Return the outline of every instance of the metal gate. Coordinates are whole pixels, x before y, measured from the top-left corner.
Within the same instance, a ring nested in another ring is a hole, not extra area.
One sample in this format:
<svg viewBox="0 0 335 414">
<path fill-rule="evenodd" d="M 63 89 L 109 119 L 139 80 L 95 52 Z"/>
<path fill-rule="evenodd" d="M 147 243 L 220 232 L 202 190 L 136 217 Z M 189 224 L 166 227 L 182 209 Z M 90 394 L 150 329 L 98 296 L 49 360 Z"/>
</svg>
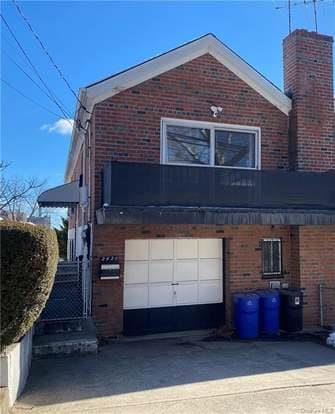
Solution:
<svg viewBox="0 0 335 414">
<path fill-rule="evenodd" d="M 89 315 L 90 305 L 89 264 L 77 261 L 69 262 L 70 261 L 59 262 L 55 277 L 54 284 L 51 292 L 40 318 L 41 321 L 64 320 L 85 318 Z"/>
<path fill-rule="evenodd" d="M 320 286 L 320 326 L 327 328 L 335 328 L 335 285 L 330 286 L 322 283 Z"/>
</svg>

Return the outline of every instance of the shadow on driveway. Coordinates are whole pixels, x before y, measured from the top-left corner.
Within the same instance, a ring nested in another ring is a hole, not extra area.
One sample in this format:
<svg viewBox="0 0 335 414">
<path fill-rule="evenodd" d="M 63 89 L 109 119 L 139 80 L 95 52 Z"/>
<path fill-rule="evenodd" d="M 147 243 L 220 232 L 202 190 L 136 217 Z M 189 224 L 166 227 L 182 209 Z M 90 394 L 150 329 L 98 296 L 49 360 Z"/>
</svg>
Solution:
<svg viewBox="0 0 335 414">
<path fill-rule="evenodd" d="M 22 413 L 22 408 L 32 408 L 32 412 L 44 413 L 59 412 L 65 413 L 90 411 L 103 413 L 102 407 L 114 408 L 183 400 L 249 393 L 253 394 L 267 390 L 295 388 L 323 385 L 332 386 L 334 396 L 335 370 L 335 353 L 332 349 L 310 342 L 210 342 L 175 339 L 110 344 L 102 347 L 97 355 L 67 358 L 34 360 L 27 387 L 18 402 L 15 413 Z M 332 407 L 335 414 L 335 399 Z"/>
</svg>

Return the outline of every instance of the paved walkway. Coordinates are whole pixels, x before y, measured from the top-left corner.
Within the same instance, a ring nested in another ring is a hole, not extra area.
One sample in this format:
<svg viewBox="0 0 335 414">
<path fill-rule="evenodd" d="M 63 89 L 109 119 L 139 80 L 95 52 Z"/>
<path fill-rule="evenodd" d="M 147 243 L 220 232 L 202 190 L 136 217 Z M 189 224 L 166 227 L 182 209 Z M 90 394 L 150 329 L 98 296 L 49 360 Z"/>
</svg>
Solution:
<svg viewBox="0 0 335 414">
<path fill-rule="evenodd" d="M 189 413 L 193 414 L 222 413 L 314 413 L 335 414 L 335 350 L 309 342 L 206 342 L 189 339 L 161 340 L 113 344 L 101 347 L 99 354 L 80 357 L 34 360 L 28 386 L 14 408 L 14 414 L 69 414 L 73 413 L 102 414 L 126 414 Z"/>
</svg>

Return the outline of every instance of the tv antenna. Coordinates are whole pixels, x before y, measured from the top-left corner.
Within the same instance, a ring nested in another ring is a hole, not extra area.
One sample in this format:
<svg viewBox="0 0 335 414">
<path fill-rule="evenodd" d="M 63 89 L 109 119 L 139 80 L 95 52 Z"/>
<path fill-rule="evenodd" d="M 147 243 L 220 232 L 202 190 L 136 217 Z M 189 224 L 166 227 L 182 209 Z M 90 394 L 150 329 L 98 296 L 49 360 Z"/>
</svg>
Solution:
<svg viewBox="0 0 335 414">
<path fill-rule="evenodd" d="M 297 1 L 287 0 L 287 6 L 277 6 L 276 8 L 277 10 L 287 8 L 288 10 L 288 21 L 289 33 L 291 33 L 292 29 L 292 7 L 304 5 L 302 6 L 306 6 L 312 4 L 313 6 L 314 21 L 315 31 L 318 32 L 318 24 L 317 7 L 317 3 L 324 1 L 325 0 L 304 0 L 300 2 Z"/>
</svg>

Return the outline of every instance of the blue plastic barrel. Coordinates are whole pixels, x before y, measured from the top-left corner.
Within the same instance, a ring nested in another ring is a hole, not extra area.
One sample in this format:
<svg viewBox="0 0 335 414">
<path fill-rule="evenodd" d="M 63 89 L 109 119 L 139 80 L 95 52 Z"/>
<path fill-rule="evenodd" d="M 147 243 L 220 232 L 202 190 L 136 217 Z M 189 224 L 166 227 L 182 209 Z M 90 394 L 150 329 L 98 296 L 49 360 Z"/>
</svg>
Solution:
<svg viewBox="0 0 335 414">
<path fill-rule="evenodd" d="M 250 339 L 257 338 L 259 334 L 259 296 L 255 294 L 249 293 L 244 294 L 238 294 L 234 295 L 234 312 L 235 326 L 237 334 L 241 339 Z"/>
<path fill-rule="evenodd" d="M 257 292 L 260 298 L 260 309 L 259 313 L 260 329 L 261 332 L 269 336 L 278 334 L 279 330 L 280 310 L 280 299 L 279 292 L 275 290 L 265 290 Z"/>
</svg>

